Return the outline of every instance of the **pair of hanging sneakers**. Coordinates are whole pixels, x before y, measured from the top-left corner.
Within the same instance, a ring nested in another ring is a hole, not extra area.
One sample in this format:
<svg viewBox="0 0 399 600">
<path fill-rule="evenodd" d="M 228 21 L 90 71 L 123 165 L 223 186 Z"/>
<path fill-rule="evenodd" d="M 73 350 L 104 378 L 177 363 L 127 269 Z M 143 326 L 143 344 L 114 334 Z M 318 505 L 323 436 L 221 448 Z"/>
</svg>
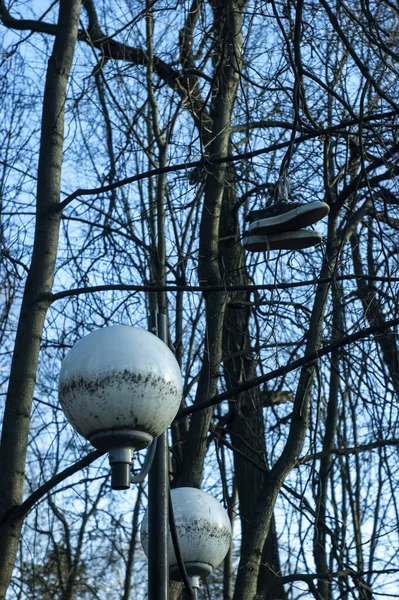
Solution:
<svg viewBox="0 0 399 600">
<path fill-rule="evenodd" d="M 272 250 L 295 250 L 307 248 L 317 245 L 322 241 L 322 234 L 312 229 L 304 229 L 325 217 L 329 212 L 329 207 L 326 203 L 318 201 L 303 203 L 280 198 L 276 203 L 264 209 L 250 211 L 245 219 L 249 224 L 248 231 L 244 232 L 243 244 L 247 251 L 262 252 Z"/>
</svg>

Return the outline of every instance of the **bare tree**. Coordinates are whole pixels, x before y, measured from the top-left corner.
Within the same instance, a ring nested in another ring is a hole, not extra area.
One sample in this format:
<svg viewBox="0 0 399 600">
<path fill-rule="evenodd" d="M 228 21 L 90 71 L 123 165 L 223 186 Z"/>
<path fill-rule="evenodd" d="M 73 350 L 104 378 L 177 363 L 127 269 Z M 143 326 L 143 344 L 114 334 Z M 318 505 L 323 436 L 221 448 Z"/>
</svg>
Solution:
<svg viewBox="0 0 399 600">
<path fill-rule="evenodd" d="M 110 497 L 105 463 L 81 462 L 88 445 L 72 435 L 56 402 L 56 376 L 66 351 L 91 329 L 123 322 L 144 326 L 149 308 L 169 313 L 169 341 L 181 366 L 185 389 L 181 410 L 171 429 L 171 485 L 204 486 L 225 503 L 235 524 L 236 536 L 223 573 L 209 581 L 209 593 L 231 600 L 286 600 L 310 595 L 317 599 L 371 598 L 374 592 L 391 594 L 398 569 L 397 540 L 398 349 L 397 345 L 398 101 L 399 14 L 392 2 L 321 3 L 197 0 L 174 7 L 163 1 L 145 3 L 61 0 L 57 3 L 0 2 L 0 17 L 6 32 L 0 86 L 3 101 L 0 219 L 2 289 L 1 334 L 5 349 L 1 359 L 5 400 L 0 455 L 0 599 L 8 592 L 22 598 L 61 590 L 61 598 L 144 595 L 137 532 L 146 490 L 137 492 L 128 512 L 123 497 Z M 289 176 L 292 197 L 300 201 L 325 200 L 331 211 L 320 226 L 325 238 L 322 246 L 306 251 L 251 254 L 241 244 L 247 211 L 272 201 L 280 177 Z M 42 557 L 43 568 L 25 555 L 30 543 Z M 85 565 L 97 555 L 95 584 Z M 79 511 L 69 507 L 74 488 L 80 496 Z M 179 586 L 172 586 L 171 599 L 180 596 Z"/>
</svg>

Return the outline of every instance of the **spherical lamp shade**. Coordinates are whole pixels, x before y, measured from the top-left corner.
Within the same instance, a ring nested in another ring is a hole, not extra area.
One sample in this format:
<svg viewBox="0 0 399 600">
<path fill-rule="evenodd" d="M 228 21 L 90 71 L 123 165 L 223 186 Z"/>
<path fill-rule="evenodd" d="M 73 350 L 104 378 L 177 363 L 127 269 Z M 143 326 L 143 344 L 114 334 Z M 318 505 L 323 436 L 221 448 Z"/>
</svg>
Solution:
<svg viewBox="0 0 399 600">
<path fill-rule="evenodd" d="M 232 531 L 230 521 L 227 513 L 220 503 L 211 495 L 196 488 L 184 487 L 173 489 L 171 493 L 174 515 L 182 556 L 188 575 L 204 578 L 222 562 L 230 547 Z M 168 538 L 168 554 L 171 578 L 180 580 L 181 578 L 170 534 Z M 148 550 L 148 510 L 143 519 L 141 527 L 141 540 L 144 551 L 147 556 Z"/>
<path fill-rule="evenodd" d="M 164 342 L 144 329 L 128 326 L 113 326 L 97 330 L 81 339 L 68 354 L 62 366 L 59 382 L 59 400 L 68 420 L 76 430 L 98 448 L 108 450 L 115 446 L 128 446 L 137 449 L 145 447 L 156 437 L 165 431 L 174 418 L 179 408 L 182 395 L 181 373 L 176 359 Z"/>
</svg>

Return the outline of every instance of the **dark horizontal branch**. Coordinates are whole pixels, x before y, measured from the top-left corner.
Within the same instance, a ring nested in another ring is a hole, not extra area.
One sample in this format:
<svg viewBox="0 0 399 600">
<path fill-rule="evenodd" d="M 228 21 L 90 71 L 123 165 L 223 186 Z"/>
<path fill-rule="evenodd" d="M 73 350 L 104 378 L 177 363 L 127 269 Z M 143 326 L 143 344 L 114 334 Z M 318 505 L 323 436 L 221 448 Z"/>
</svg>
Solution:
<svg viewBox="0 0 399 600">
<path fill-rule="evenodd" d="M 344 456 L 366 452 L 379 448 L 390 446 L 399 446 L 399 437 L 386 440 L 380 440 L 357 446 L 345 448 L 334 448 L 330 450 L 306 455 L 297 460 L 297 466 L 318 460 L 328 455 L 335 455 Z M 262 472 L 270 473 L 270 470 L 265 466 L 260 464 L 236 448 L 226 440 L 223 434 L 226 431 L 222 428 L 218 427 L 214 430 L 214 434 L 222 444 L 234 452 L 239 454 L 246 460 Z"/>
<path fill-rule="evenodd" d="M 237 161 L 246 160 L 287 148 L 292 143 L 297 145 L 303 142 L 320 137 L 336 133 L 343 129 L 359 124 L 360 118 L 346 121 L 330 127 L 313 131 L 304 135 L 299 136 L 292 142 L 290 140 L 273 144 L 270 146 L 250 152 L 246 152 L 224 157 L 205 157 L 197 161 L 180 163 L 154 169 L 125 178 L 108 185 L 96 188 L 84 189 L 78 189 L 62 201 L 56 208 L 57 211 L 62 210 L 78 197 L 83 196 L 103 194 L 138 181 L 166 173 L 176 172 L 182 170 L 190 170 L 197 167 L 204 168 L 208 166 L 234 162 Z M 394 110 L 376 115 L 371 115 L 362 119 L 362 126 L 366 122 L 376 121 L 385 118 L 389 118 L 395 115 Z"/>
<path fill-rule="evenodd" d="M 4 516 L 2 523 L 0 523 L 0 528 L 6 521 L 23 520 L 28 513 L 35 504 L 55 487 L 64 480 L 88 466 L 98 458 L 102 456 L 104 452 L 99 450 L 95 450 L 74 464 L 57 474 L 37 489 L 20 505 L 15 507 Z"/>
<path fill-rule="evenodd" d="M 377 113 L 373 113 L 362 118 L 358 117 L 344 121 L 339 124 L 316 131 L 324 132 L 324 135 L 333 134 L 338 131 L 341 135 L 345 132 L 340 131 L 358 124 L 361 122 L 363 126 L 376 121 L 386 118 L 391 118 L 398 114 L 394 111 L 386 111 L 388 112 Z M 269 119 L 262 120 L 239 124 L 231 127 L 231 132 L 245 132 L 252 129 L 277 128 L 292 130 L 294 126 L 293 122 Z M 307 134 L 314 134 L 315 130 L 311 127 L 307 126 L 306 129 L 302 128 L 302 131 L 306 131 Z M 345 135 L 353 136 L 353 132 L 347 131 Z"/>
<path fill-rule="evenodd" d="M 281 149 L 284 149 L 290 145 L 290 141 L 278 143 L 255 151 L 237 154 L 232 156 L 222 157 L 209 157 L 201 159 L 197 161 L 180 163 L 154 169 L 125 178 L 108 185 L 97 188 L 85 189 L 78 189 L 62 201 L 54 210 L 58 211 L 62 210 L 74 200 L 81 196 L 97 195 L 109 192 L 122 187 L 136 182 L 163 174 L 174 172 L 182 170 L 188 171 L 194 168 L 205 168 L 214 165 L 225 163 L 229 163 L 242 160 L 247 160 L 265 154 L 274 152 Z M 298 137 L 295 141 L 296 144 L 320 136 L 320 131 L 319 133 Z"/>
<path fill-rule="evenodd" d="M 172 284 L 163 286 L 147 285 L 111 284 L 92 286 L 88 286 L 66 290 L 47 295 L 45 299 L 51 303 L 62 299 L 79 295 L 89 294 L 107 291 L 116 291 L 139 292 L 147 293 L 152 292 L 204 292 L 202 293 L 217 292 L 254 291 L 268 291 L 290 289 L 321 284 L 327 284 L 333 281 L 341 281 L 365 279 L 368 281 L 376 281 L 393 283 L 399 281 L 399 277 L 367 276 L 358 276 L 354 274 L 350 274 L 333 278 L 316 279 L 299 282 L 269 284 L 249 285 L 221 286 L 199 285 L 195 286 L 185 285 L 174 285 Z"/>
<path fill-rule="evenodd" d="M 231 131 L 237 133 L 244 133 L 255 129 L 276 128 L 291 130 L 294 128 L 294 124 L 292 122 L 279 120 L 269 119 L 264 119 L 257 121 L 251 121 L 237 125 L 231 127 Z M 311 131 L 311 127 L 307 129 Z"/>
<path fill-rule="evenodd" d="M 366 444 L 361 445 L 352 447 L 344 448 L 333 448 L 330 450 L 304 456 L 298 459 L 298 464 L 303 464 L 317 460 L 318 460 L 328 455 L 335 455 L 344 456 L 352 454 L 357 454 L 375 449 L 384 447 L 389 446 L 395 446 L 399 445 L 399 438 L 394 438 L 392 439 L 384 440 L 380 440 Z"/>
<path fill-rule="evenodd" d="M 345 336 L 318 350 L 302 357 L 289 364 L 274 370 L 265 375 L 259 377 L 245 382 L 232 389 L 217 395 L 207 400 L 183 409 L 177 414 L 176 419 L 180 418 L 219 404 L 224 401 L 232 398 L 243 392 L 282 376 L 297 369 L 314 363 L 320 358 L 329 354 L 333 351 L 371 336 L 380 333 L 392 327 L 399 325 L 399 318 L 395 318 L 381 325 L 364 328 L 353 334 Z"/>
<path fill-rule="evenodd" d="M 44 33 L 55 36 L 57 31 L 57 25 L 45 22 L 40 19 L 36 20 L 28 19 L 17 19 L 11 16 L 5 5 L 4 0 L 0 0 L 0 19 L 6 28 L 22 31 L 29 31 L 41 33 Z"/>
</svg>

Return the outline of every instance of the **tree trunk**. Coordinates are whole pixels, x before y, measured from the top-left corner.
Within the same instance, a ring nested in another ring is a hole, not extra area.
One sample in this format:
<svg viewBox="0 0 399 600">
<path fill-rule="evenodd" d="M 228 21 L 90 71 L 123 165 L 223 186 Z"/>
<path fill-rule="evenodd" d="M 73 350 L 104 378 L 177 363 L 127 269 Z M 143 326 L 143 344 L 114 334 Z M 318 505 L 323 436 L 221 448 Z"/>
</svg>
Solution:
<svg viewBox="0 0 399 600">
<path fill-rule="evenodd" d="M 232 442 L 237 451 L 234 455 L 235 474 L 239 499 L 242 535 L 241 542 L 241 555 L 245 556 L 251 552 L 250 533 L 259 506 L 261 490 L 268 475 L 266 458 L 267 454 L 260 388 L 255 388 L 230 402 L 231 421 L 229 431 Z M 249 291 L 232 293 L 226 312 L 223 337 L 224 372 L 227 388 L 232 389 L 245 380 L 255 377 L 257 362 L 251 354 L 249 327 L 251 312 Z M 250 286 L 250 281 L 245 269 L 244 248 L 239 242 L 240 234 L 234 179 L 234 169 L 230 167 L 228 181 L 225 191 L 220 231 L 219 260 L 226 285 L 235 285 Z M 276 532 L 274 525 L 264 539 L 262 562 L 258 579 L 258 597 L 267 600 L 278 598 L 282 600 L 286 598 L 283 586 L 270 586 L 280 572 L 280 565 Z M 244 406 L 254 406 L 253 410 L 242 413 L 240 407 L 242 401 Z M 258 463 L 259 469 L 252 463 Z"/>
<path fill-rule="evenodd" d="M 241 555 L 237 576 L 234 600 L 255 600 L 257 593 L 257 583 L 262 561 L 264 543 L 273 522 L 273 511 L 279 490 L 285 479 L 296 463 L 302 448 L 308 426 L 309 408 L 316 366 L 312 364 L 302 368 L 295 397 L 291 420 L 290 429 L 285 446 L 281 455 L 269 473 L 265 475 L 251 529 L 248 535 L 248 549 L 245 555 Z M 309 332 L 305 354 L 309 354 L 319 349 L 322 339 L 323 321 L 330 285 L 329 283 L 319 283 L 316 291 L 315 300 L 309 325 Z M 320 275 L 320 280 L 326 278 L 334 272 L 337 259 L 335 236 L 335 216 L 330 214 L 327 253 Z"/>
<path fill-rule="evenodd" d="M 4 598 L 11 578 L 19 542 L 22 521 L 2 522 L 11 509 L 22 502 L 23 497 L 25 466 L 32 401 L 43 328 L 49 304 L 48 295 L 51 291 L 58 245 L 60 213 L 57 209 L 59 202 L 64 130 L 64 113 L 67 84 L 75 49 L 80 10 L 80 0 L 61 0 L 57 29 L 52 55 L 49 59 L 44 93 L 37 191 L 37 211 L 34 244 L 31 263 L 26 283 L 18 326 L 5 409 L 0 448 L 0 462 L 3 466 L 2 476 L 0 480 L 0 528 L 0 599 Z"/>
<path fill-rule="evenodd" d="M 242 22 L 241 5 L 234 0 L 230 0 L 226 3 L 220 2 L 214 4 L 214 28 L 217 33 L 217 51 L 220 61 L 214 85 L 215 96 L 211 115 L 212 121 L 212 135 L 202 132 L 203 137 L 211 140 L 207 147 L 208 156 L 222 158 L 228 156 L 231 131 L 231 119 L 241 72 Z M 201 220 L 199 248 L 199 282 L 208 285 L 219 285 L 223 282 L 218 262 L 219 244 L 219 230 L 226 174 L 226 165 L 209 165 L 204 195 L 204 203 Z M 195 402 L 201 402 L 214 395 L 217 390 L 222 352 L 222 343 L 223 323 L 227 299 L 227 294 L 223 292 L 208 292 L 205 298 L 206 308 L 206 326 L 207 336 Z M 204 462 L 207 445 L 207 436 L 214 409 L 207 409 L 193 415 L 185 447 L 182 468 L 182 477 L 179 481 L 179 485 L 199 487 L 202 479 Z"/>
<path fill-rule="evenodd" d="M 337 426 L 341 374 L 340 370 L 341 350 L 336 350 L 331 353 L 331 366 L 328 404 L 323 443 L 323 450 L 326 454 L 320 462 L 317 497 L 317 509 L 314 533 L 314 556 L 317 573 L 325 573 L 329 571 L 327 537 L 325 526 L 327 514 L 328 494 L 328 486 L 333 460 L 333 456 L 330 452 L 334 446 L 335 435 Z M 337 282 L 334 287 L 333 312 L 333 323 L 332 340 L 343 336 L 343 314 L 341 285 Z M 331 582 L 319 579 L 318 584 L 318 590 L 323 600 L 331 600 Z"/>
</svg>

